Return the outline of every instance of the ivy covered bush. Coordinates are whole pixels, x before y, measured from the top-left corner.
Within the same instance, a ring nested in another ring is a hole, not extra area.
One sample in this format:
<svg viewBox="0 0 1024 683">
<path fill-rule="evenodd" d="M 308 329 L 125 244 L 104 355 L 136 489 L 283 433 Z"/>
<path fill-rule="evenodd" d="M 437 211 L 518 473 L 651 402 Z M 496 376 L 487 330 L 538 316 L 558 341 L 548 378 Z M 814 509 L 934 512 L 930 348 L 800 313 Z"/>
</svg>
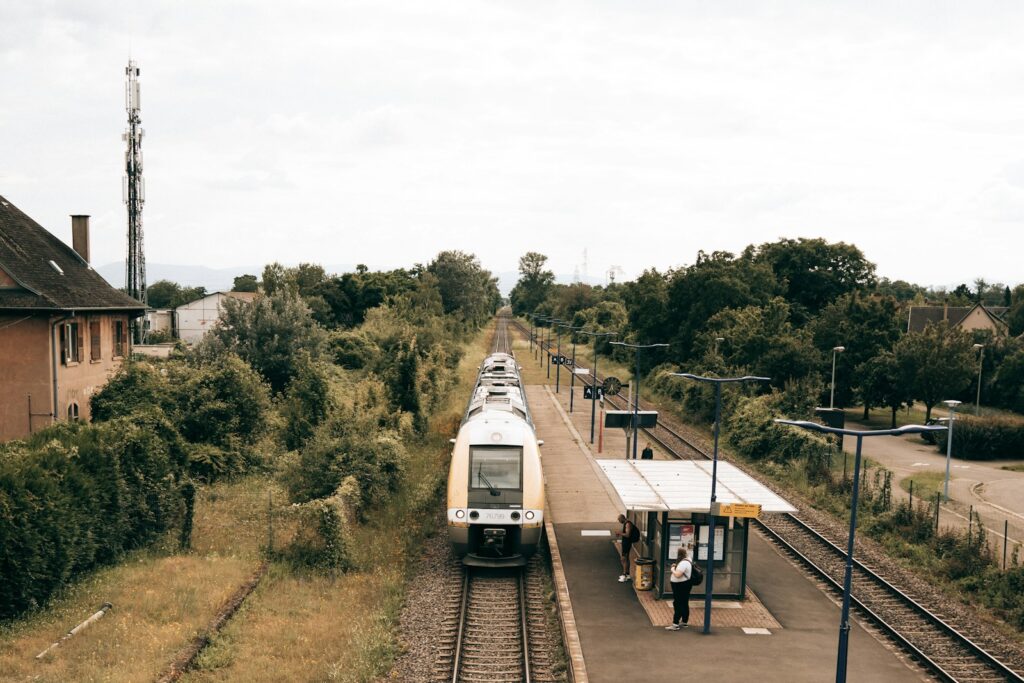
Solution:
<svg viewBox="0 0 1024 683">
<path fill-rule="evenodd" d="M 128 550 L 147 544 L 179 521 L 181 512 L 180 482 L 183 472 L 183 444 L 166 418 L 151 411 L 140 414 L 137 419 L 124 417 L 93 425 L 63 423 L 39 432 L 26 441 L 13 441 L 0 446 L 0 574 L 0 619 L 41 605 L 72 576 L 115 559 Z"/>
</svg>

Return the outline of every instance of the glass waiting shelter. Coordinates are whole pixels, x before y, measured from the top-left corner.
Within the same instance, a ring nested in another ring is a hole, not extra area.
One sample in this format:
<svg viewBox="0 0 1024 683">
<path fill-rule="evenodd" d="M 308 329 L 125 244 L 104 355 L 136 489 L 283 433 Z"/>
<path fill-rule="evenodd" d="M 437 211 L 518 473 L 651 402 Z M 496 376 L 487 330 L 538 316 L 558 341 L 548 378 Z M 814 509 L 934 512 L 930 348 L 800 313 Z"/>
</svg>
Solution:
<svg viewBox="0 0 1024 683">
<path fill-rule="evenodd" d="M 640 556 L 654 560 L 654 584 L 661 597 L 670 597 L 669 569 L 681 544 L 686 546 L 692 559 L 704 564 L 711 544 L 715 569 L 714 598 L 743 599 L 746 585 L 747 553 L 750 519 L 730 516 L 715 516 L 715 540 L 709 545 L 709 525 L 712 465 L 711 461 L 615 460 L 597 460 L 624 505 L 627 516 L 641 531 L 641 541 L 633 546 Z M 729 463 L 718 461 L 716 496 L 719 504 L 759 504 L 763 513 L 796 512 L 793 506 L 759 482 Z M 693 595 L 702 595 L 707 582 L 694 588 Z"/>
</svg>

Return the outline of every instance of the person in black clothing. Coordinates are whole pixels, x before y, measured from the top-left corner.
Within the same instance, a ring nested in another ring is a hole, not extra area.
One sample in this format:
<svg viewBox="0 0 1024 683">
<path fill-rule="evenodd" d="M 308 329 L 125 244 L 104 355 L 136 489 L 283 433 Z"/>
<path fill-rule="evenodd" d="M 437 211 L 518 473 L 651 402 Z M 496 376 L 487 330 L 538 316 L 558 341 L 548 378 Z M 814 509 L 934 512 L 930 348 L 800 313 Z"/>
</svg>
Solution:
<svg viewBox="0 0 1024 683">
<path fill-rule="evenodd" d="M 647 442 L 641 453 L 641 460 L 652 460 L 654 455 L 653 450 L 650 443 Z"/>
<path fill-rule="evenodd" d="M 625 515 L 619 514 L 618 521 L 622 526 L 622 530 L 615 533 L 621 540 L 621 559 L 623 570 L 623 574 L 619 576 L 618 582 L 626 582 L 631 580 L 630 569 L 630 556 L 632 544 L 640 540 L 640 535 L 639 531 L 634 524 L 625 517 Z"/>
<path fill-rule="evenodd" d="M 671 565 L 670 583 L 672 588 L 674 612 L 673 623 L 665 630 L 679 630 L 687 626 L 689 614 L 689 598 L 692 587 L 692 570 L 693 566 L 685 547 L 680 547 L 677 552 L 677 561 Z"/>
</svg>

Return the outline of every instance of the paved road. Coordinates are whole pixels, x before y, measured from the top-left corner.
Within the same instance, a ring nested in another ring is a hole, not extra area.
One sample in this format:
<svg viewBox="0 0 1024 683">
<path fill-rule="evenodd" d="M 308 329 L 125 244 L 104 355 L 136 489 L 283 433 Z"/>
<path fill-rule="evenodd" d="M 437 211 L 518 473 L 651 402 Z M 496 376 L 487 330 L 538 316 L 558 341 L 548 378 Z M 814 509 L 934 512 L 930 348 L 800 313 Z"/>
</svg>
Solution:
<svg viewBox="0 0 1024 683">
<path fill-rule="evenodd" d="M 973 505 L 994 540 L 1002 544 L 1004 520 L 1009 522 L 1009 536 L 1011 547 L 1014 542 L 1024 542 L 1024 472 L 1000 469 L 1005 465 L 1020 465 L 1024 460 L 987 462 L 962 460 L 953 456 L 950 469 L 950 504 L 944 504 L 940 516 L 942 526 L 966 527 L 969 507 Z M 876 437 L 864 440 L 863 454 L 894 472 L 893 490 L 895 496 L 899 482 L 923 472 L 945 473 L 945 455 L 916 435 L 902 437 Z M 844 441 L 844 449 L 852 454 L 855 450 L 856 440 L 847 437 Z M 868 428 L 853 421 L 848 421 L 846 426 L 852 429 L 864 429 Z"/>
</svg>

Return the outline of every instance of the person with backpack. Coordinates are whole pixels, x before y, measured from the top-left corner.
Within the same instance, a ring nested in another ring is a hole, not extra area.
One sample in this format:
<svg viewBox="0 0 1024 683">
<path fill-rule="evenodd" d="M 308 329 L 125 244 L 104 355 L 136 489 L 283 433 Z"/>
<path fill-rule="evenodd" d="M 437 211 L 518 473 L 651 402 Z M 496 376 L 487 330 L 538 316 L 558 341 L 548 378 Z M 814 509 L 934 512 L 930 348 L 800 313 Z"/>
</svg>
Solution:
<svg viewBox="0 0 1024 683">
<path fill-rule="evenodd" d="M 631 581 L 630 568 L 630 558 L 632 545 L 640 540 L 640 533 L 638 528 L 621 513 L 618 517 L 618 521 L 622 526 L 622 531 L 615 534 L 621 539 L 621 559 L 623 570 L 623 574 L 619 576 L 618 581 L 621 583 Z"/>
<path fill-rule="evenodd" d="M 688 626 L 689 610 L 689 598 L 692 587 L 702 581 L 703 577 L 700 571 L 688 557 L 688 552 L 684 546 L 680 546 L 677 552 L 677 561 L 671 565 L 670 583 L 672 588 L 674 612 L 672 625 L 664 627 L 668 630 L 677 631 Z"/>
</svg>

